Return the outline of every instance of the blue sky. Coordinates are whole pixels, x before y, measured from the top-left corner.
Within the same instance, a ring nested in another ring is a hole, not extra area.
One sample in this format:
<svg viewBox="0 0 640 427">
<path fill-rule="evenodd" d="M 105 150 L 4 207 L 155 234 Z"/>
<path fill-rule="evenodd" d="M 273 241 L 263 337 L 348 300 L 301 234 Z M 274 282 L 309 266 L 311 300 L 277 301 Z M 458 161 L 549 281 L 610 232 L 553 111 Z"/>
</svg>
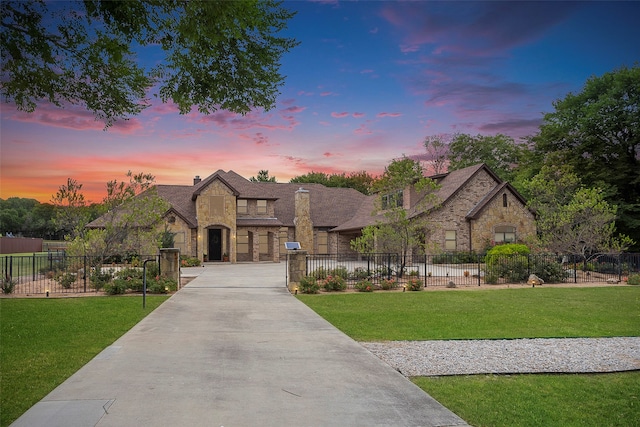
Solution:
<svg viewBox="0 0 640 427">
<path fill-rule="evenodd" d="M 69 176 L 83 183 L 89 199 L 99 201 L 104 195 L 106 181 L 125 178 L 126 171 L 154 173 L 159 184 L 191 184 L 194 175 L 206 176 L 219 169 L 233 170 L 248 178 L 265 168 L 281 182 L 313 170 L 333 173 L 362 171 L 378 175 L 393 157 L 425 155 L 422 143 L 426 136 L 461 133 L 494 135 L 501 132 L 518 139 L 535 133 L 544 113 L 553 111 L 553 101 L 580 90 L 589 77 L 640 63 L 640 2 L 398 2 L 372 1 L 358 2 L 318 1 L 314 2 L 285 2 L 285 7 L 297 11 L 286 32 L 301 43 L 283 58 L 281 71 L 287 77 L 276 106 L 272 111 L 253 111 L 245 116 L 219 111 L 206 117 L 196 112 L 181 116 L 172 104 L 156 104 L 129 121 L 118 123 L 107 131 L 90 114 L 75 108 L 57 109 L 44 104 L 31 114 L 18 112 L 10 105 L 2 104 L 0 167 L 0 197 L 32 197 L 47 202 Z"/>
</svg>

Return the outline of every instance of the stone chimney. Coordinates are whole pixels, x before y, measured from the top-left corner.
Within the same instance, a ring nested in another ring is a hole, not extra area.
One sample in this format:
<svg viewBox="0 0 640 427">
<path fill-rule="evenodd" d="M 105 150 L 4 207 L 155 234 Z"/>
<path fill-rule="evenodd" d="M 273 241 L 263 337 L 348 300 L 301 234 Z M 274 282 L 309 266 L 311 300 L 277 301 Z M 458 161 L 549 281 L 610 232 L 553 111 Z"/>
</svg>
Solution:
<svg viewBox="0 0 640 427">
<path fill-rule="evenodd" d="M 194 186 L 201 182 L 201 180 L 200 176 L 196 175 L 194 178 L 193 183 Z"/>
<path fill-rule="evenodd" d="M 315 253 L 314 249 L 313 226 L 310 209 L 310 195 L 308 190 L 305 190 L 301 187 L 295 194 L 295 215 L 294 219 L 295 231 L 295 238 L 300 244 L 302 249 L 311 253 Z"/>
</svg>

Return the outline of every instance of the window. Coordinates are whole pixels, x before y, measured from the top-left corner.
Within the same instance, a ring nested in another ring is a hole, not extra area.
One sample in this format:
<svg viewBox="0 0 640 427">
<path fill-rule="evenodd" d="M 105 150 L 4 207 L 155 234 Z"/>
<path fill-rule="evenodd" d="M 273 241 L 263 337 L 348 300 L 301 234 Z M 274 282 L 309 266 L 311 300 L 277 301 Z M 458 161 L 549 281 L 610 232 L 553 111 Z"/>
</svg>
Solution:
<svg viewBox="0 0 640 427">
<path fill-rule="evenodd" d="M 496 226 L 494 236 L 494 241 L 497 243 L 511 243 L 516 241 L 515 227 L 511 226 Z"/>
<path fill-rule="evenodd" d="M 382 209 L 390 209 L 403 206 L 403 191 L 401 190 L 395 193 L 382 196 Z"/>
<path fill-rule="evenodd" d="M 257 200 L 257 214 L 267 214 L 267 201 L 265 200 Z"/>
<path fill-rule="evenodd" d="M 245 199 L 238 199 L 237 202 L 237 213 L 240 214 L 246 214 L 248 213 L 247 200 Z"/>
<path fill-rule="evenodd" d="M 237 245 L 236 249 L 237 253 L 242 254 L 248 254 L 249 252 L 249 235 L 247 230 L 238 230 L 236 235 L 237 237 Z"/>
<path fill-rule="evenodd" d="M 503 207 L 508 207 L 508 200 L 507 195 L 505 192 L 503 195 Z"/>
<path fill-rule="evenodd" d="M 328 252 L 328 232 L 324 231 L 319 231 L 317 234 L 317 246 L 318 254 L 327 254 Z"/>
<path fill-rule="evenodd" d="M 259 235 L 259 253 L 262 254 L 268 254 L 269 252 L 268 237 L 268 233 L 266 232 L 260 232 Z"/>
<path fill-rule="evenodd" d="M 457 232 L 454 230 L 449 230 L 445 231 L 445 250 L 452 251 L 456 250 L 456 236 Z"/>
</svg>

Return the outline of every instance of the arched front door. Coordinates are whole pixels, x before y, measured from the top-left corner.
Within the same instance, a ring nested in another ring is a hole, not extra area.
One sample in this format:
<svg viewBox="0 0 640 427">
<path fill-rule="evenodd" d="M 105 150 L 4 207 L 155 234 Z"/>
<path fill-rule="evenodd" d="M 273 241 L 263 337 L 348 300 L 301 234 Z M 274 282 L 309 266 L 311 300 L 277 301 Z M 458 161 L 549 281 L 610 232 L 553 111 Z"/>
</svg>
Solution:
<svg viewBox="0 0 640 427">
<path fill-rule="evenodd" d="M 208 259 L 211 261 L 222 261 L 222 229 L 208 229 Z"/>
</svg>

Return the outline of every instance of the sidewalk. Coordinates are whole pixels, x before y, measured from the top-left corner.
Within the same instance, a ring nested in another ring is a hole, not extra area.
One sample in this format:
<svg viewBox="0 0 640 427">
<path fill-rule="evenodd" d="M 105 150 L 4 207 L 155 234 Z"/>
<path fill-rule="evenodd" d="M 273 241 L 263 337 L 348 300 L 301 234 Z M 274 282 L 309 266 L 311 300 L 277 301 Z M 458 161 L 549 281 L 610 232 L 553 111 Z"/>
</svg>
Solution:
<svg viewBox="0 0 640 427">
<path fill-rule="evenodd" d="M 275 264 L 217 264 L 185 270 L 199 275 L 195 279 L 24 414 L 12 426 L 46 427 L 201 426 L 214 427 L 275 426 L 467 426 L 464 421 L 445 408 L 400 374 L 354 341 L 336 329 L 287 292 L 285 285 L 285 263 Z"/>
</svg>

